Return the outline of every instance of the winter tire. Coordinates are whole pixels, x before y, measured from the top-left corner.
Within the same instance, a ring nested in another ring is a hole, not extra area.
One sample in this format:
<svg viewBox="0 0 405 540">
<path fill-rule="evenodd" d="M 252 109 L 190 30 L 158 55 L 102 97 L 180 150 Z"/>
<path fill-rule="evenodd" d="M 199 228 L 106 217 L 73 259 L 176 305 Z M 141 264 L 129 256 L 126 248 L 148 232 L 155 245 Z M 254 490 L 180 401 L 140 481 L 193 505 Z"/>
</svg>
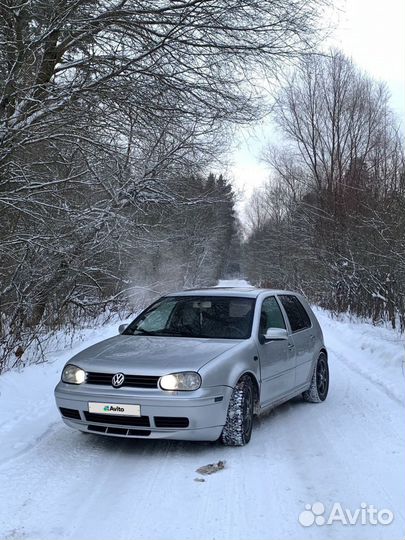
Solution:
<svg viewBox="0 0 405 540">
<path fill-rule="evenodd" d="M 310 387 L 307 391 L 303 392 L 303 396 L 304 400 L 309 402 L 316 403 L 323 402 L 326 398 L 328 393 L 329 385 L 329 372 L 327 358 L 325 353 L 321 353 L 318 358 L 312 378 Z"/>
<path fill-rule="evenodd" d="M 246 374 L 238 382 L 233 391 L 230 401 L 226 421 L 221 436 L 222 443 L 227 446 L 242 446 L 246 444 L 250 441 L 253 425 L 254 403 L 254 390 L 251 378 Z"/>
</svg>

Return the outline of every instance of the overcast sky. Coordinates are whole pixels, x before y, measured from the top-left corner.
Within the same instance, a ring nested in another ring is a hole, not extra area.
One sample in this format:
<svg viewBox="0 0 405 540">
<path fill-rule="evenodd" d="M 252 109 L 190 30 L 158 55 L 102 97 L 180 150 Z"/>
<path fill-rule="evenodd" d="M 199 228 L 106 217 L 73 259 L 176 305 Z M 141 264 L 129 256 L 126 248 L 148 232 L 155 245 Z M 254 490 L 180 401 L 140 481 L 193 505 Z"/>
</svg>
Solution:
<svg viewBox="0 0 405 540">
<path fill-rule="evenodd" d="M 391 106 L 401 118 L 404 125 L 405 117 L 405 0 L 341 0 L 338 5 L 340 10 L 334 12 L 335 21 L 330 22 L 336 28 L 333 32 L 328 45 L 340 47 L 362 69 L 366 71 L 375 78 L 386 82 L 391 93 Z M 275 136 L 273 127 L 269 121 L 261 125 L 240 132 L 238 146 L 233 156 L 233 166 L 230 174 L 234 177 L 236 187 L 243 190 L 245 199 L 249 196 L 253 188 L 267 179 L 269 173 L 264 164 L 260 163 L 260 151 L 266 138 Z"/>
</svg>

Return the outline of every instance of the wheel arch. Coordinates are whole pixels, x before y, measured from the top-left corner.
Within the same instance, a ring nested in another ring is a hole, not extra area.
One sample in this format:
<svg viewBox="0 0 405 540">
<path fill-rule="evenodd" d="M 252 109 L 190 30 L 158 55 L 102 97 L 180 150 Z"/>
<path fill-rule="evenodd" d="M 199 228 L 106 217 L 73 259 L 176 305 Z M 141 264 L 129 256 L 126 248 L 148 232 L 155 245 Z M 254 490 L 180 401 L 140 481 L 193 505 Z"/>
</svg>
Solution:
<svg viewBox="0 0 405 540">
<path fill-rule="evenodd" d="M 255 414 L 258 414 L 258 412 L 260 408 L 260 386 L 256 376 L 252 371 L 244 371 L 244 372 L 240 374 L 240 375 L 235 383 L 235 386 L 240 381 L 242 377 L 247 376 L 251 379 L 253 385 L 254 393 L 254 404 Z"/>
</svg>

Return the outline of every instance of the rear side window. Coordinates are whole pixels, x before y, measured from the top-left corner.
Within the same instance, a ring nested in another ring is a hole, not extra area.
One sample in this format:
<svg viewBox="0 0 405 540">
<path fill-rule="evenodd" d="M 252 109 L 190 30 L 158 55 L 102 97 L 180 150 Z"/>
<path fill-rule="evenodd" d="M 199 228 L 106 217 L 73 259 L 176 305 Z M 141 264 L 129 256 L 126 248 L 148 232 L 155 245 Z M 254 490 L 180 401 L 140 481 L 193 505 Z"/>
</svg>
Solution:
<svg viewBox="0 0 405 540">
<path fill-rule="evenodd" d="M 291 326 L 292 332 L 302 330 L 311 327 L 311 322 L 309 317 L 305 309 L 297 297 L 290 295 L 280 295 L 279 298 L 286 312 Z"/>
</svg>

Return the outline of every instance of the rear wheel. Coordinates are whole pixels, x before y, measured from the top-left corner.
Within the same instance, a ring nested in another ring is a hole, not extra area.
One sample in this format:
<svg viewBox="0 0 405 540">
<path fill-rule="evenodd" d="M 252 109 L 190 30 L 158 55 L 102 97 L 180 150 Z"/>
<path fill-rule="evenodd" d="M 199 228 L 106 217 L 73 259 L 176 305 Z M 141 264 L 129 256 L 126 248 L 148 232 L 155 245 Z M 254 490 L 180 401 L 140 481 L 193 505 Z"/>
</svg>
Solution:
<svg viewBox="0 0 405 540">
<path fill-rule="evenodd" d="M 221 436 L 221 440 L 224 445 L 231 446 L 242 446 L 246 444 L 250 441 L 253 424 L 254 404 L 254 390 L 252 381 L 249 375 L 245 375 L 238 382 L 234 389 L 230 401 L 226 421 Z"/>
<path fill-rule="evenodd" d="M 316 403 L 323 402 L 326 398 L 328 393 L 329 385 L 329 372 L 327 359 L 326 354 L 322 352 L 319 356 L 313 375 L 309 389 L 303 393 L 303 397 L 305 401 Z"/>
</svg>

